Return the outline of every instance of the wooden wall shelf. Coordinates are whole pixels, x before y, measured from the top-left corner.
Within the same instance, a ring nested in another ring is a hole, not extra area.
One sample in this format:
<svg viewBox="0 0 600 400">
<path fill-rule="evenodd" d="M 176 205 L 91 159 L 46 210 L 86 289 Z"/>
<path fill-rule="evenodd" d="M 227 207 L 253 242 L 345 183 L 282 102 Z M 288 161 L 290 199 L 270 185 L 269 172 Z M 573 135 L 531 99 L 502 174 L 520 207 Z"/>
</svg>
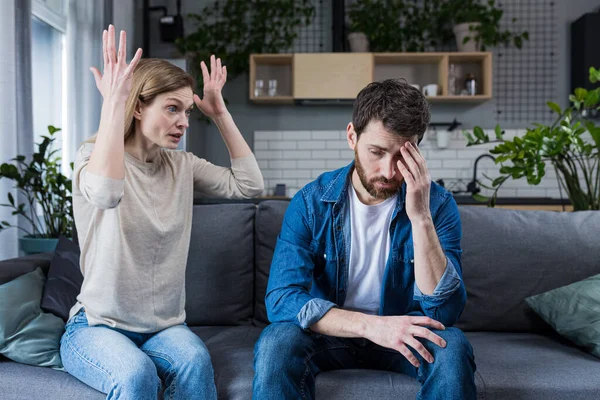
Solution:
<svg viewBox="0 0 600 400">
<path fill-rule="evenodd" d="M 433 103 L 450 103 L 465 104 L 483 102 L 492 99 L 492 54 L 488 52 L 462 53 L 456 52 L 427 52 L 425 53 L 306 53 L 284 54 L 251 54 L 250 59 L 250 100 L 255 103 L 274 104 L 291 104 L 297 101 L 308 100 L 352 100 L 362 88 L 371 82 L 389 78 L 403 78 L 422 89 L 425 85 L 436 84 L 438 88 L 437 96 L 426 96 Z M 460 94 L 467 73 L 474 74 L 477 84 L 477 94 L 472 96 Z M 455 88 L 460 93 L 452 92 L 449 77 L 451 69 L 457 77 Z M 269 81 L 276 81 L 276 90 L 269 91 Z M 262 82 L 263 87 L 257 86 L 257 82 Z"/>
</svg>

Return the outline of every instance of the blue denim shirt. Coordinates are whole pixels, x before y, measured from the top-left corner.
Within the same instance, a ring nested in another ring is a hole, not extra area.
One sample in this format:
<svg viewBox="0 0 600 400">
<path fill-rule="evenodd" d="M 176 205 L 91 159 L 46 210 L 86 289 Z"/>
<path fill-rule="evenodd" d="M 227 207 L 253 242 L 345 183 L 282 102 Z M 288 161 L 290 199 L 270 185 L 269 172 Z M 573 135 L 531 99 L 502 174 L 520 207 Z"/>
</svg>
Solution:
<svg viewBox="0 0 600 400">
<path fill-rule="evenodd" d="M 353 168 L 353 162 L 346 167 L 323 174 L 296 194 L 287 209 L 272 261 L 266 296 L 266 308 L 270 322 L 292 322 L 305 329 L 320 320 L 327 311 L 333 307 L 343 308 L 348 284 L 351 235 L 350 213 L 347 192 Z M 453 325 L 462 313 L 466 300 L 466 292 L 462 277 L 460 240 L 461 236 L 461 226 L 458 208 L 451 194 L 440 186 L 432 182 L 430 193 L 430 210 L 439 240 L 447 259 L 446 269 L 432 295 L 424 295 L 415 284 L 414 269 L 414 254 L 411 223 L 405 211 L 406 186 L 402 185 L 392 217 L 390 228 L 390 250 L 382 283 L 379 315 L 426 315 L 448 326 Z"/>
</svg>

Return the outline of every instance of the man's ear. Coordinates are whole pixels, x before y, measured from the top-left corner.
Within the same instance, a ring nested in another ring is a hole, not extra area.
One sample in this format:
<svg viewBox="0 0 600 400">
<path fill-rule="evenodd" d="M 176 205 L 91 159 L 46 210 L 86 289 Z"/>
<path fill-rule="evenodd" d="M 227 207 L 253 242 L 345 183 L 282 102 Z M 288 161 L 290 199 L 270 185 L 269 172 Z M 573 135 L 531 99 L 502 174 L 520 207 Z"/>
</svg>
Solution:
<svg viewBox="0 0 600 400">
<path fill-rule="evenodd" d="M 134 110 L 133 117 L 138 120 L 141 120 L 142 102 L 138 99 L 136 102 L 135 108 Z"/>
<path fill-rule="evenodd" d="M 352 122 L 350 122 L 347 127 L 347 139 L 350 150 L 354 150 L 356 146 L 358 140 L 358 136 L 355 130 L 354 126 Z"/>
</svg>

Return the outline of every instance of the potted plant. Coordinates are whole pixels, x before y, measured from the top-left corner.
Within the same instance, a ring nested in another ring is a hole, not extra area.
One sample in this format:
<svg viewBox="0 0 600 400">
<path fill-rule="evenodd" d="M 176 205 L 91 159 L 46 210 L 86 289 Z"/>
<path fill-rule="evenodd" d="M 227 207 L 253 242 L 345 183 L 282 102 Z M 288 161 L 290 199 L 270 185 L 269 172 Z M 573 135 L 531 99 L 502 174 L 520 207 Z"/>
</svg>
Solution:
<svg viewBox="0 0 600 400">
<path fill-rule="evenodd" d="M 18 239 L 20 248 L 26 254 L 40 253 L 54 250 L 60 236 L 72 237 L 73 224 L 72 203 L 72 181 L 61 173 L 61 157 L 56 155 L 61 150 L 52 148 L 52 144 L 55 140 L 54 134 L 61 129 L 48 125 L 49 136 L 43 136 L 41 142 L 37 143 L 37 150 L 33 155 L 31 160 L 27 161 L 25 156 L 19 155 L 12 159 L 12 163 L 5 163 L 0 166 L 0 179 L 5 178 L 15 181 L 15 187 L 23 199 L 24 203 L 19 203 L 12 193 L 8 192 L 8 203 L 0 205 L 13 209 L 12 215 L 17 215 L 29 222 L 29 229 L 19 226 L 14 226 L 6 221 L 0 221 L 0 232 L 5 229 L 14 227 L 23 231 L 26 235 Z"/>
<path fill-rule="evenodd" d="M 431 0 L 418 4 L 412 1 L 396 0 L 357 0 L 350 5 L 348 13 L 349 21 L 349 32 L 348 39 L 351 51 L 366 51 L 381 52 L 420 52 L 434 50 L 436 45 L 447 40 L 445 33 L 438 22 L 439 12 L 442 6 L 443 0 Z"/>
<path fill-rule="evenodd" d="M 500 176 L 492 180 L 491 186 L 481 185 L 495 191 L 490 199 L 478 195 L 481 201 L 488 201 L 489 206 L 494 206 L 498 190 L 508 178 L 517 179 L 526 178 L 530 185 L 538 185 L 545 175 L 547 162 L 555 169 L 560 191 L 565 190 L 575 211 L 584 210 L 600 210 L 600 126 L 596 126 L 591 120 L 587 120 L 584 116 L 600 110 L 600 87 L 592 90 L 578 88 L 569 98 L 571 105 L 563 110 L 556 103 L 548 102 L 550 109 L 558 116 L 552 125 L 534 124 L 533 128 L 528 128 L 524 136 L 508 140 L 504 139 L 502 130 L 498 125 L 495 130 L 497 145 L 489 152 L 496 155 L 496 163 L 501 165 Z M 472 133 L 463 131 L 469 146 L 492 142 L 480 127 L 475 127 Z M 600 71 L 592 67 L 589 73 L 589 78 L 592 83 L 600 82 Z"/>
<path fill-rule="evenodd" d="M 452 21 L 453 26 L 452 30 L 455 36 L 458 51 L 463 52 L 485 51 L 489 47 L 494 47 L 500 44 L 508 45 L 513 44 L 518 48 L 522 48 L 523 41 L 528 39 L 528 32 L 514 34 L 509 30 L 502 30 L 500 26 L 500 22 L 503 16 L 503 10 L 495 5 L 495 0 L 489 0 L 485 2 L 478 0 L 449 0 L 440 8 L 441 19 L 448 21 Z M 517 21 L 514 18 L 513 23 Z"/>
</svg>

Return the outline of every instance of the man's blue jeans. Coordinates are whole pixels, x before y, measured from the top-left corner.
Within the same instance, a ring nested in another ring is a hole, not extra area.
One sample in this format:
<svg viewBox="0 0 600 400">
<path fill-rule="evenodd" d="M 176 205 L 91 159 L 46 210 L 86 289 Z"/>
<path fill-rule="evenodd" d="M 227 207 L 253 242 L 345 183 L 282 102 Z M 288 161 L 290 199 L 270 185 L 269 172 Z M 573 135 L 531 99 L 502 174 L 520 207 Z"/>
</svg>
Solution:
<svg viewBox="0 0 600 400">
<path fill-rule="evenodd" d="M 65 332 L 61 340 L 60 352 L 64 368 L 73 376 L 95 389 L 107 395 L 107 399 L 157 399 L 163 379 L 165 387 L 164 399 L 217 399 L 213 368 L 209 353 L 203 342 L 185 325 L 177 325 L 153 334 L 134 333 L 104 326 L 89 327 L 85 313 L 82 309 L 68 321 Z"/>
<path fill-rule="evenodd" d="M 306 332 L 293 323 L 275 323 L 266 327 L 255 347 L 253 398 L 262 400 L 273 399 L 315 399 L 315 378 L 317 374 L 324 371 L 344 369 L 373 369 L 397 372 L 415 377 L 422 386 L 417 399 L 471 400 L 476 398 L 476 390 L 474 380 L 475 364 L 471 345 L 459 329 L 451 327 L 443 331 L 431 330 L 447 342 L 447 346 L 442 348 L 426 340 L 420 340 L 435 359 L 430 365 L 413 349 L 421 367 L 416 368 L 399 352 L 379 346 L 365 339 L 344 339 Z M 378 396 L 373 392 L 373 399 Z"/>
</svg>

